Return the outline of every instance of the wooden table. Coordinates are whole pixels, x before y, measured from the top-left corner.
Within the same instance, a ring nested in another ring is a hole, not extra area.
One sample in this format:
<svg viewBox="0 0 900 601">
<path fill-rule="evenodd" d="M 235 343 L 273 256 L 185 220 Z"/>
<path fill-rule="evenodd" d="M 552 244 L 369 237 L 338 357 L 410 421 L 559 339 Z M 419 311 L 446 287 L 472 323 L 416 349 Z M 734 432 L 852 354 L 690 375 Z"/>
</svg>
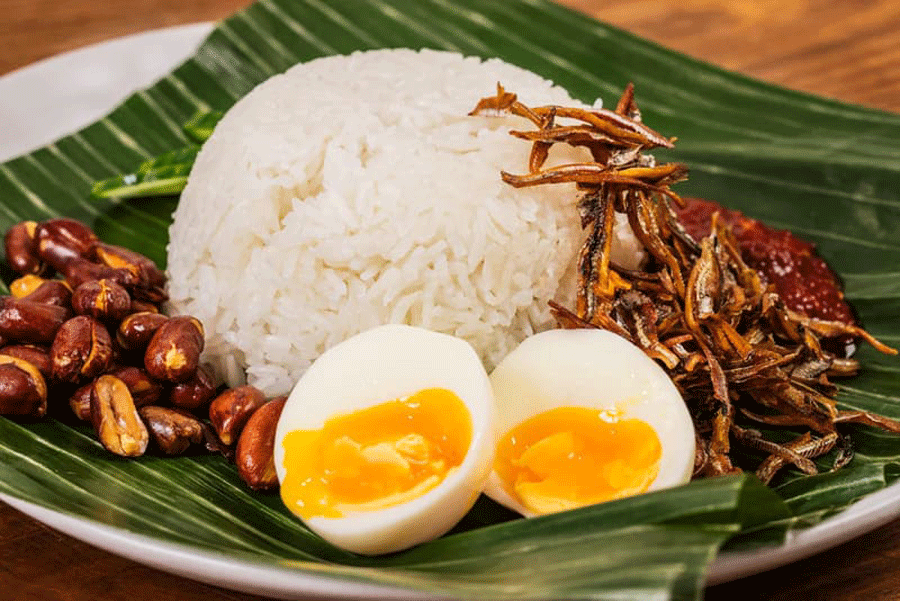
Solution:
<svg viewBox="0 0 900 601">
<path fill-rule="evenodd" d="M 891 111 L 900 111 L 900 2 L 888 0 L 692 0 L 560 0 L 572 7 L 688 54 L 781 85 Z M 60 534 L 2 504 L 0 508 L 0 598 L 57 601 L 109 601 L 136 598 L 214 601 L 261 598 L 234 593 L 171 576 L 104 552 Z M 221 18 L 249 3 L 241 0 L 0 0 L 0 75 L 51 55 L 84 45 L 143 30 Z M 899 521 L 827 552 L 771 572 L 708 589 L 707 601 L 739 599 L 781 600 L 884 601 L 900 599 L 900 525 Z"/>
</svg>

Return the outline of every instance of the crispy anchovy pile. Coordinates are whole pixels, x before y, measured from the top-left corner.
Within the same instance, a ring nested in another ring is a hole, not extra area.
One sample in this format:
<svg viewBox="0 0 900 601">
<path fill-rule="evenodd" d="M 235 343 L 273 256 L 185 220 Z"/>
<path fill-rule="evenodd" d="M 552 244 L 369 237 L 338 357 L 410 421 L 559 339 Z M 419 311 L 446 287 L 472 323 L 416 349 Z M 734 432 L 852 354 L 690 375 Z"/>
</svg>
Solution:
<svg viewBox="0 0 900 601">
<path fill-rule="evenodd" d="M 823 338 L 845 335 L 863 338 L 883 353 L 897 353 L 855 325 L 810 318 L 789 309 L 753 268 L 746 265 L 731 231 L 713 219 L 710 235 L 697 242 L 680 224 L 668 203 L 684 203 L 669 186 L 687 178 L 687 166 L 677 163 L 659 164 L 642 150 L 673 147 L 674 138 L 666 138 L 643 124 L 630 83 L 614 111 L 556 106 L 527 107 L 498 84 L 497 94 L 481 100 L 471 114 L 512 114 L 529 120 L 536 129 L 509 133 L 532 143 L 527 175 L 500 172 L 503 180 L 516 187 L 569 182 L 577 185 L 582 226 L 589 231 L 578 257 L 578 291 L 574 310 L 550 303 L 561 328 L 604 328 L 630 340 L 664 366 L 688 403 L 697 431 L 696 477 L 741 472 L 732 459 L 733 447 L 742 447 L 764 457 L 756 469 L 757 476 L 767 484 L 779 470 L 791 464 L 808 475 L 819 472 L 813 460 L 837 448 L 832 469 L 838 469 L 853 459 L 849 438 L 838 430 L 839 423 L 860 423 L 900 433 L 900 421 L 864 412 L 838 409 L 831 377 L 855 375 L 859 366 L 855 360 L 839 357 L 822 347 Z M 626 215 L 631 228 L 649 257 L 638 271 L 623 268 L 610 260 L 615 211 Z M 559 143 L 588 148 L 593 161 L 544 168 L 550 147 Z M 785 440 L 783 428 L 791 428 L 794 438 Z"/>
</svg>

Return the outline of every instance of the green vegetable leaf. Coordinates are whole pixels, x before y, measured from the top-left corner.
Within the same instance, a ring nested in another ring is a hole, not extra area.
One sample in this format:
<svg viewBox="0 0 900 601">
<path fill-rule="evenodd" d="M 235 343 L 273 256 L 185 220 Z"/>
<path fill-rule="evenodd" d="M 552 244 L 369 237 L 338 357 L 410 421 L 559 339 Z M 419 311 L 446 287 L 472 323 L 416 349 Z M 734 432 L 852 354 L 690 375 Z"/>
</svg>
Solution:
<svg viewBox="0 0 900 601">
<path fill-rule="evenodd" d="M 183 127 L 184 132 L 192 139 L 199 144 L 205 142 L 211 135 L 216 125 L 222 118 L 224 112 L 218 111 L 198 111 Z"/>
<path fill-rule="evenodd" d="M 157 157 L 142 162 L 136 171 L 101 180 L 94 183 L 91 189 L 91 195 L 98 199 L 117 198 L 121 199 L 138 197 L 167 196 L 180 193 L 186 184 L 188 176 L 200 147 L 195 144 L 186 147 L 164 153 Z"/>
<path fill-rule="evenodd" d="M 17 221 L 64 215 L 89 222 L 104 240 L 138 249 L 163 264 L 174 197 L 121 201 L 130 196 L 181 190 L 198 146 L 178 151 L 190 140 L 202 144 L 215 117 L 266 78 L 300 61 L 324 55 L 380 47 L 429 47 L 503 59 L 549 77 L 585 102 L 601 95 L 609 106 L 629 81 L 634 81 L 646 124 L 680 141 L 666 156 L 691 165 L 691 180 L 679 187 L 681 194 L 705 196 L 811 240 L 847 283 L 847 294 L 865 326 L 888 344 L 900 345 L 900 241 L 900 153 L 900 116 L 847 105 L 765 85 L 692 60 L 544 0 L 420 0 L 353 0 L 339 4 L 310 0 L 262 0 L 219 24 L 192 59 L 94 124 L 43 149 L 0 165 L 0 225 L 4 230 Z M 0 491 L 55 510 L 201 550 L 323 578 L 382 584 L 413 591 L 477 598 L 699 599 L 707 564 L 727 539 L 729 548 L 745 549 L 778 541 L 788 530 L 818 521 L 900 477 L 900 438 L 862 426 L 848 426 L 857 455 L 847 469 L 810 478 L 788 470 L 767 490 L 748 477 L 697 481 L 679 488 L 536 520 L 515 519 L 483 498 L 453 534 L 401 554 L 368 560 L 332 548 L 289 516 L 276 496 L 250 493 L 223 458 L 208 456 L 122 460 L 103 452 L 87 427 L 55 419 L 30 424 L 2 418 L 0 422 Z M 858 355 L 864 366 L 860 376 L 842 383 L 838 400 L 843 406 L 900 417 L 900 360 L 863 349 Z M 473 100 L 487 92 L 473 89 Z"/>
<path fill-rule="evenodd" d="M 135 171 L 97 181 L 91 187 L 91 195 L 95 198 L 117 198 L 121 199 L 143 197 L 167 196 L 180 194 L 183 190 L 201 144 L 207 140 L 224 114 L 220 111 L 198 111 L 183 127 L 185 134 L 197 143 L 180 149 L 166 152 L 159 156 L 142 162 Z"/>
</svg>

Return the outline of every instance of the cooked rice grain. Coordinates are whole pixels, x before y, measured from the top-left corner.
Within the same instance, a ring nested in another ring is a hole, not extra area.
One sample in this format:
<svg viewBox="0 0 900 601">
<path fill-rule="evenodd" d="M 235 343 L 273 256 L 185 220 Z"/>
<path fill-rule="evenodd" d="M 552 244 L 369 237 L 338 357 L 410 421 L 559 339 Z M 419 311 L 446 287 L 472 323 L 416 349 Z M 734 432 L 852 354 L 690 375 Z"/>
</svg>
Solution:
<svg viewBox="0 0 900 601">
<path fill-rule="evenodd" d="M 228 112 L 199 154 L 175 215 L 167 250 L 173 310 L 197 316 L 207 328 L 207 359 L 232 386 L 246 379 L 270 395 L 285 394 L 313 360 L 326 349 L 363 330 L 387 322 L 419 325 L 469 340 L 489 369 L 526 336 L 551 324 L 547 301 L 571 295 L 571 288 L 558 290 L 582 239 L 571 185 L 516 190 L 501 182 L 499 170 L 526 170 L 529 145 L 506 134 L 510 128 L 527 127 L 517 118 L 467 117 L 475 102 L 501 82 L 528 104 L 574 103 L 565 91 L 536 75 L 506 63 L 432 51 L 388 50 L 319 59 L 300 65 L 261 84 Z M 575 150 L 553 157 L 554 163 L 585 159 Z"/>
</svg>

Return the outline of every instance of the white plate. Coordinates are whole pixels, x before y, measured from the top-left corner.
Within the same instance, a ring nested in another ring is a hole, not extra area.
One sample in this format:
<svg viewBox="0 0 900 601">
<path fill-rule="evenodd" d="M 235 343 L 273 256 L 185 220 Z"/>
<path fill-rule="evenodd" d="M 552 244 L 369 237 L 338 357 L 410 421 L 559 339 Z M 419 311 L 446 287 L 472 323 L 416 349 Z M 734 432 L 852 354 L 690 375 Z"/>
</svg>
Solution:
<svg viewBox="0 0 900 601">
<path fill-rule="evenodd" d="M 90 46 L 41 61 L 0 77 L 0 162 L 43 146 L 62 136 L 73 132 L 101 118 L 113 107 L 138 89 L 149 85 L 191 55 L 212 29 L 212 24 L 204 23 L 153 31 L 124 37 Z"/>
<path fill-rule="evenodd" d="M 149 85 L 193 53 L 212 26 L 202 24 L 154 31 L 107 42 L 55 57 L 0 77 L 0 162 L 38 147 L 98 119 L 133 91 Z M 286 599 L 422 599 L 421 594 L 282 569 L 270 564 L 236 560 L 134 534 L 107 525 L 58 513 L 2 494 L 2 500 L 42 522 L 80 540 L 147 565 L 188 578 L 236 590 Z M 900 517 L 900 482 L 868 496 L 840 514 L 812 528 L 796 533 L 781 546 L 748 552 L 727 554 L 718 558 L 711 567 L 708 584 L 721 583 L 767 570 L 814 554 L 847 541 Z"/>
</svg>

